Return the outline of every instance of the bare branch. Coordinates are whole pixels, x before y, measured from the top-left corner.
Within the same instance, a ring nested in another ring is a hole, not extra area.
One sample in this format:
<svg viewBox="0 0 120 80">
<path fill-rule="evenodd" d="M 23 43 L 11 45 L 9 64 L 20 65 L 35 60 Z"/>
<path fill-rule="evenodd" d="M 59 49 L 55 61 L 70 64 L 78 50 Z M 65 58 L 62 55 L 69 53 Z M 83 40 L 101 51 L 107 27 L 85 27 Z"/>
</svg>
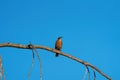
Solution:
<svg viewBox="0 0 120 80">
<path fill-rule="evenodd" d="M 30 72 L 28 74 L 28 80 L 30 80 L 30 76 L 32 72 L 33 66 L 33 64 L 30 69 Z"/>
<path fill-rule="evenodd" d="M 30 72 L 28 74 L 28 80 L 30 80 L 30 75 L 31 75 L 34 64 L 34 52 L 32 48 L 32 65 L 30 69 Z"/>
<path fill-rule="evenodd" d="M 39 55 L 37 50 L 34 48 L 35 51 L 37 56 L 40 63 L 40 80 L 42 80 L 42 62 Z"/>
<path fill-rule="evenodd" d="M 113 80 L 112 79 L 100 70 L 96 67 L 89 63 L 75 57 L 68 54 L 62 52 L 58 50 L 44 46 L 36 45 L 34 45 L 34 48 L 38 49 L 42 49 L 50 51 L 54 53 L 57 53 L 64 56 L 76 61 L 84 65 L 88 66 L 92 68 L 98 72 L 103 76 L 109 80 Z M 28 45 L 15 44 L 11 43 L 2 43 L 4 44 L 0 44 L 0 47 L 11 47 L 25 49 L 30 49 L 28 46 Z"/>
<path fill-rule="evenodd" d="M 2 56 L 0 56 L 0 80 L 2 80 L 4 77 L 4 80 L 6 80 L 4 69 L 2 63 Z"/>
<path fill-rule="evenodd" d="M 82 79 L 83 80 L 85 80 L 87 73 L 87 68 L 85 66 L 85 70 L 84 75 Z"/>
<path fill-rule="evenodd" d="M 33 57 L 32 64 L 34 63 L 34 51 L 35 51 L 38 58 L 38 60 L 40 63 L 40 80 L 42 80 L 42 60 L 41 62 L 40 57 L 37 50 L 36 49 L 31 43 L 30 41 L 30 44 L 27 46 L 31 49 L 32 49 L 33 56 L 32 54 Z M 30 74 L 31 74 L 33 65 L 32 66 L 30 70 Z M 28 79 L 30 76 L 29 74 L 29 76 Z"/>
<path fill-rule="evenodd" d="M 96 80 L 96 74 L 93 68 L 94 78 L 94 80 Z"/>
<path fill-rule="evenodd" d="M 86 67 L 88 74 L 88 80 L 90 80 L 90 71 L 87 65 Z"/>
</svg>

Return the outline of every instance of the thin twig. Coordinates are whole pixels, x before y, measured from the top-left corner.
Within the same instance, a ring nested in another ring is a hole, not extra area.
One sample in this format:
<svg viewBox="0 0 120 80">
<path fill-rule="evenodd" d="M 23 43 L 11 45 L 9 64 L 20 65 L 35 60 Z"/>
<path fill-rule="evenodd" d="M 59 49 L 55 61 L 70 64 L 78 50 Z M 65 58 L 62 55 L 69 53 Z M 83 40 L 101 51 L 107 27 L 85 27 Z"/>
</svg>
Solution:
<svg viewBox="0 0 120 80">
<path fill-rule="evenodd" d="M 30 69 L 30 72 L 28 74 L 28 80 L 30 80 L 30 76 L 32 72 L 32 70 L 34 66 L 34 52 L 32 48 L 32 65 Z"/>
<path fill-rule="evenodd" d="M 39 55 L 37 50 L 34 48 L 35 51 L 37 56 L 40 63 L 40 80 L 42 80 L 42 62 Z"/>
<path fill-rule="evenodd" d="M 90 80 L 90 71 L 87 65 L 86 67 L 88 74 L 88 80 Z"/>
<path fill-rule="evenodd" d="M 0 75 L 1 73 L 0 80 L 4 79 L 5 80 L 6 80 L 5 74 L 2 62 L 2 56 L 0 54 L 0 64 L 1 70 Z"/>
<path fill-rule="evenodd" d="M 28 80 L 30 80 L 30 76 L 32 72 L 33 66 L 30 67 L 30 72 L 28 74 Z"/>
<path fill-rule="evenodd" d="M 92 68 L 94 76 L 94 80 L 96 80 L 96 74 L 94 69 Z"/>
<path fill-rule="evenodd" d="M 85 68 L 84 76 L 83 76 L 82 80 L 85 80 L 87 73 L 87 68 Z"/>
</svg>

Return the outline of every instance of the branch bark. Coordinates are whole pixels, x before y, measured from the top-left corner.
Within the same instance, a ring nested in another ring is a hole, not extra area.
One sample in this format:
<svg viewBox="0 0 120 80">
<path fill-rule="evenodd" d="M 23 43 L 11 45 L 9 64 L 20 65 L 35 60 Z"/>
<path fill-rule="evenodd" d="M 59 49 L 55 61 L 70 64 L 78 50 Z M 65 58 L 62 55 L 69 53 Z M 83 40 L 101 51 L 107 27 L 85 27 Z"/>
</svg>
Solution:
<svg viewBox="0 0 120 80">
<path fill-rule="evenodd" d="M 78 62 L 86 66 L 88 66 L 100 73 L 100 74 L 109 80 L 112 80 L 112 78 L 111 78 L 104 73 L 96 67 L 91 64 L 87 62 L 82 60 L 70 55 L 55 49 L 44 46 L 36 45 L 32 45 L 35 47 L 33 48 L 40 49 L 41 49 L 49 51 L 55 53 L 59 53 L 59 54 L 69 58 Z M 33 49 L 28 46 L 30 45 L 25 45 L 10 43 L 9 42 L 7 43 L 0 44 L 0 47 L 11 47 L 25 49 Z"/>
</svg>

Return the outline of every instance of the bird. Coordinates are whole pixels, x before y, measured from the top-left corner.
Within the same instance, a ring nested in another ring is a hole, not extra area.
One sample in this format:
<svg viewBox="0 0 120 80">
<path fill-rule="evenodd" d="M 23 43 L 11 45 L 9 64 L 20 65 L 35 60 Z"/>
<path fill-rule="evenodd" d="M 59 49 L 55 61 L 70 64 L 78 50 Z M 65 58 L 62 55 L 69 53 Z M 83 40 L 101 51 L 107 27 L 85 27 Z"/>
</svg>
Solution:
<svg viewBox="0 0 120 80">
<path fill-rule="evenodd" d="M 62 45 L 62 37 L 61 36 L 57 38 L 59 39 L 56 40 L 55 46 L 55 50 L 56 49 L 61 51 Z M 59 55 L 59 53 L 55 53 L 57 54 L 54 56 L 58 57 Z"/>
</svg>

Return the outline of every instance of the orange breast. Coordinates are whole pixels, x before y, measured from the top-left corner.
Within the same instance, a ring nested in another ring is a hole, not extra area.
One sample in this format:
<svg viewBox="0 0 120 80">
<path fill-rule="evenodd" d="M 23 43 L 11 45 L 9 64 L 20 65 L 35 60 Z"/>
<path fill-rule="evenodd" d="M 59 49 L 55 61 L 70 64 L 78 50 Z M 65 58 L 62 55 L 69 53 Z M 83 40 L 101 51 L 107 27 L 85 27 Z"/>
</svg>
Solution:
<svg viewBox="0 0 120 80">
<path fill-rule="evenodd" d="M 60 50 L 62 47 L 62 43 L 61 39 L 59 40 L 57 40 L 56 43 L 55 48 Z"/>
</svg>

